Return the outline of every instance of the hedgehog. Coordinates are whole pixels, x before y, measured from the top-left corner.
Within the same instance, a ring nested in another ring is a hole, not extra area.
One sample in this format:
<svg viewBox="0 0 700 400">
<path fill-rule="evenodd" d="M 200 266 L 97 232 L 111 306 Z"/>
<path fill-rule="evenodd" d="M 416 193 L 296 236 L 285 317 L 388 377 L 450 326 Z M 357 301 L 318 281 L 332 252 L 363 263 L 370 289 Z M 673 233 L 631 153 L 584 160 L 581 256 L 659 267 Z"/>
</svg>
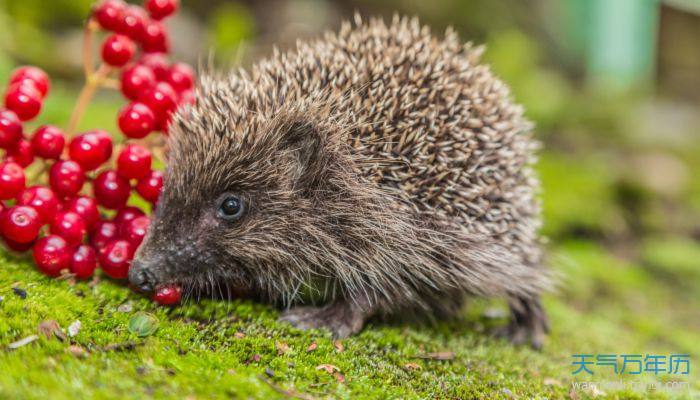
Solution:
<svg viewBox="0 0 700 400">
<path fill-rule="evenodd" d="M 391 22 L 357 17 L 342 24 L 340 30 L 310 41 L 298 41 L 294 49 L 274 53 L 251 68 L 222 75 L 207 73 L 200 80 L 196 102 L 179 110 L 172 118 L 163 188 L 146 238 L 136 254 L 129 272 L 130 283 L 146 292 L 164 284 L 223 291 L 225 287 L 283 307 L 279 318 L 301 329 L 328 329 L 335 338 L 357 334 L 369 319 L 409 316 L 434 320 L 456 317 L 465 301 L 472 296 L 507 298 L 511 320 L 499 332 L 514 341 L 540 347 L 549 327 L 539 296 L 552 285 L 543 261 L 538 179 L 532 168 L 538 146 L 522 107 L 514 103 L 508 88 L 479 60 L 484 48 L 463 43 L 450 27 L 441 39 L 415 18 L 394 17 Z"/>
</svg>

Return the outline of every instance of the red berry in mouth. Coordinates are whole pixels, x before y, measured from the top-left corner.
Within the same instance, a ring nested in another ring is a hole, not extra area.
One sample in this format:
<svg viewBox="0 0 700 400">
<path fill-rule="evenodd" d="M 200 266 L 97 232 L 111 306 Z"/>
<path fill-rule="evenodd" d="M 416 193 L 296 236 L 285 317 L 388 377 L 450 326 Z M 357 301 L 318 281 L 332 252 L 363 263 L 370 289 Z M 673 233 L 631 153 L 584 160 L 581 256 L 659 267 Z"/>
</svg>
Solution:
<svg viewBox="0 0 700 400">
<path fill-rule="evenodd" d="M 33 255 L 36 265 L 40 271 L 49 276 L 58 276 L 62 270 L 70 268 L 71 260 L 71 249 L 67 242 L 59 236 L 55 235 L 49 235 L 38 240 L 34 246 Z"/>
<path fill-rule="evenodd" d="M 5 200 L 15 198 L 25 187 L 25 176 L 24 171 L 20 165 L 14 162 L 4 162 L 0 164 L 0 199 Z"/>
<path fill-rule="evenodd" d="M 44 71 L 37 67 L 31 66 L 24 66 L 16 69 L 11 75 L 9 81 L 9 86 L 26 80 L 33 82 L 36 88 L 41 94 L 42 99 L 48 94 L 50 86 L 49 76 Z"/>
<path fill-rule="evenodd" d="M 2 234 L 8 239 L 20 243 L 25 243 L 30 242 L 36 239 L 42 225 L 40 216 L 34 207 L 28 206 L 22 206 L 18 205 L 10 208 L 2 214 L 1 220 L 2 224 Z"/>
<path fill-rule="evenodd" d="M 106 208 L 113 209 L 119 209 L 125 205 L 129 197 L 131 189 L 128 181 L 117 174 L 117 172 L 113 170 L 106 170 L 99 174 L 93 182 L 93 189 L 95 197 L 100 205 Z"/>
<path fill-rule="evenodd" d="M 138 41 L 143 37 L 145 25 L 148 20 L 148 16 L 144 9 L 138 6 L 131 5 L 126 7 L 124 11 L 121 29 L 120 33 L 124 34 L 133 40 Z"/>
<path fill-rule="evenodd" d="M 53 164 L 49 171 L 49 182 L 51 187 L 58 196 L 63 197 L 70 197 L 75 195 L 81 190 L 86 178 L 82 168 L 79 164 L 74 161 L 68 160 L 61 160 Z"/>
<path fill-rule="evenodd" d="M 100 249 L 98 257 L 99 263 L 103 271 L 110 277 L 116 279 L 125 279 L 128 275 L 128 271 L 133 255 L 133 248 L 131 244 L 124 240 L 117 240 L 109 243 L 101 249 Z"/>
<path fill-rule="evenodd" d="M 94 9 L 93 14 L 97 21 L 103 29 L 110 31 L 118 32 L 123 28 L 122 23 L 123 25 L 124 13 L 127 5 L 121 0 L 104 0 Z"/>
<path fill-rule="evenodd" d="M 87 231 L 86 228 L 85 223 L 81 217 L 76 213 L 72 212 L 59 212 L 54 218 L 50 226 L 50 232 L 63 238 L 69 245 L 74 246 L 81 243 Z"/>
<path fill-rule="evenodd" d="M 147 0 L 145 5 L 152 18 L 156 20 L 160 20 L 171 15 L 177 11 L 179 4 L 179 0 Z"/>
<path fill-rule="evenodd" d="M 130 243 L 135 250 L 139 247 L 147 233 L 150 223 L 150 218 L 146 216 L 139 216 L 126 223 L 122 226 L 122 238 Z"/>
<path fill-rule="evenodd" d="M 34 207 L 39 214 L 43 223 L 47 223 L 51 221 L 57 213 L 59 206 L 59 200 L 53 191 L 49 188 L 36 185 L 23 190 L 18 197 L 17 205 L 25 205 Z"/>
<path fill-rule="evenodd" d="M 100 216 L 97 203 L 95 199 L 85 196 L 81 196 L 70 199 L 64 206 L 64 210 L 67 211 L 73 212 L 81 216 L 88 230 L 92 229 L 99 220 Z"/>
<path fill-rule="evenodd" d="M 157 287 L 155 292 L 153 296 L 153 300 L 162 305 L 173 305 L 178 303 L 181 299 L 181 289 L 179 285 L 172 285 L 164 285 Z"/>
<path fill-rule="evenodd" d="M 27 167 L 33 163 L 34 159 L 34 150 L 32 144 L 28 140 L 21 139 L 16 145 L 13 149 L 9 150 L 7 154 L 7 160 L 15 162 L 23 167 Z"/>
<path fill-rule="evenodd" d="M 5 96 L 5 106 L 9 109 L 15 112 L 18 117 L 23 121 L 27 121 L 32 119 L 40 113 L 42 106 L 42 97 L 41 93 L 33 82 L 34 81 L 24 80 L 11 85 L 8 89 Z"/>
<path fill-rule="evenodd" d="M 104 147 L 103 139 L 95 132 L 91 131 L 77 136 L 70 141 L 69 148 L 69 154 L 71 159 L 79 164 L 86 171 L 94 170 L 107 160 L 109 158 L 106 154 Z M 111 154 L 111 141 L 109 153 Z"/>
<path fill-rule="evenodd" d="M 123 95 L 131 100 L 137 100 L 141 94 L 155 87 L 157 80 L 155 73 L 151 68 L 145 65 L 137 64 L 123 71 L 121 78 L 121 88 Z"/>
<path fill-rule="evenodd" d="M 65 145 L 65 138 L 63 132 L 57 127 L 49 125 L 45 125 L 37 129 L 32 137 L 31 142 L 34 152 L 38 156 L 45 159 L 59 159 Z"/>
<path fill-rule="evenodd" d="M 142 103 L 138 102 L 133 102 L 135 103 L 128 104 L 119 112 L 118 125 L 125 136 L 136 139 L 145 137 L 155 129 L 155 116 L 149 107 Z"/>
<path fill-rule="evenodd" d="M 170 45 L 166 30 L 162 23 L 154 20 L 150 20 L 145 23 L 143 33 L 140 40 L 143 50 L 148 53 L 157 52 L 161 52 L 168 53 Z"/>
<path fill-rule="evenodd" d="M 109 221 L 100 221 L 97 222 L 93 231 L 91 237 L 90 243 L 98 250 L 102 248 L 119 237 L 119 229 L 117 224 L 113 222 Z"/>
<path fill-rule="evenodd" d="M 74 274 L 77 279 L 86 279 L 92 276 L 97 266 L 97 255 L 95 251 L 91 246 L 85 245 L 80 245 L 71 256 L 70 272 Z"/>
<path fill-rule="evenodd" d="M 23 130 L 21 122 L 17 114 L 10 110 L 2 109 L 0 112 L 0 148 L 7 149 L 14 148 L 22 137 L 22 132 Z"/>
<path fill-rule="evenodd" d="M 117 159 L 117 170 L 120 175 L 127 179 L 141 179 L 148 175 L 151 167 L 152 159 L 150 151 L 139 145 L 133 144 L 129 144 L 122 150 Z"/>
<path fill-rule="evenodd" d="M 138 62 L 141 65 L 146 66 L 151 69 L 154 73 L 158 81 L 163 81 L 167 80 L 168 75 L 169 71 L 169 63 L 168 56 L 163 53 L 147 53 L 142 55 Z"/>
<path fill-rule="evenodd" d="M 112 66 L 119 67 L 123 66 L 129 62 L 133 56 L 136 50 L 136 47 L 133 41 L 127 36 L 115 34 L 108 37 L 104 42 L 102 48 L 102 58 L 104 62 Z"/>
<path fill-rule="evenodd" d="M 170 68 L 167 81 L 173 88 L 175 90 L 180 93 L 193 88 L 195 79 L 195 74 L 192 68 L 188 65 L 184 63 L 175 63 Z"/>
<path fill-rule="evenodd" d="M 146 200 L 152 203 L 156 203 L 159 195 L 161 191 L 163 184 L 163 175 L 161 171 L 156 170 L 152 170 L 149 174 L 138 182 L 136 186 L 136 190 L 139 195 Z"/>
</svg>

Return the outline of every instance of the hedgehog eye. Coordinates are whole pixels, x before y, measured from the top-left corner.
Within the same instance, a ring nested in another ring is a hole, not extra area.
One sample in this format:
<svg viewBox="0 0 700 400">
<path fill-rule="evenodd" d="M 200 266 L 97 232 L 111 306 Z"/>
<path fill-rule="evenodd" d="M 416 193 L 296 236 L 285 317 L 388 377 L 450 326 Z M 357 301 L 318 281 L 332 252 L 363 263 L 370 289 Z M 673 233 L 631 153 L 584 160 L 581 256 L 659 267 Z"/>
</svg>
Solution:
<svg viewBox="0 0 700 400">
<path fill-rule="evenodd" d="M 238 197 L 233 195 L 226 195 L 221 201 L 219 206 L 218 213 L 219 217 L 229 221 L 238 219 L 243 214 L 244 208 L 244 204 L 242 200 Z"/>
</svg>

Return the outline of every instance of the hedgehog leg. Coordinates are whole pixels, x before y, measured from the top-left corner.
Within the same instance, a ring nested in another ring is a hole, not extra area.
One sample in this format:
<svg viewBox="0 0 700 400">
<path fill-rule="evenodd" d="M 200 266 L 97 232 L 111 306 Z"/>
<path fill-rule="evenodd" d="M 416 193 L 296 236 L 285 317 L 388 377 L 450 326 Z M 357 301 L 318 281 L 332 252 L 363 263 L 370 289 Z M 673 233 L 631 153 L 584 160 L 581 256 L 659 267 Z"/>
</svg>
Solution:
<svg viewBox="0 0 700 400">
<path fill-rule="evenodd" d="M 339 300 L 335 302 L 321 307 L 305 306 L 300 306 L 289 309 L 280 316 L 279 320 L 285 322 L 289 323 L 297 328 L 304 330 L 322 328 L 328 329 L 332 334 L 334 338 L 344 338 L 352 335 L 360 331 L 371 314 L 365 309 L 351 302 Z"/>
<path fill-rule="evenodd" d="M 532 347 L 539 350 L 542 346 L 545 335 L 549 332 L 549 322 L 540 300 L 539 296 L 529 297 L 514 296 L 509 299 L 509 303 L 511 319 L 508 325 L 497 331 L 497 335 L 508 339 L 515 344 L 523 344 L 529 340 Z"/>
</svg>

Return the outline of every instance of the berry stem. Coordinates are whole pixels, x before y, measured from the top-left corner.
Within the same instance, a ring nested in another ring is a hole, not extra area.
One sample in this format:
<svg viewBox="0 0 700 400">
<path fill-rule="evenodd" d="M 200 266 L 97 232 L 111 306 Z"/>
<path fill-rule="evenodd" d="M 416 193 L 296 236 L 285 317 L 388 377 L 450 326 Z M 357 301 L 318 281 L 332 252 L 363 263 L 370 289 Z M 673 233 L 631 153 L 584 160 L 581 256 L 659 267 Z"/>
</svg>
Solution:
<svg viewBox="0 0 700 400">
<path fill-rule="evenodd" d="M 77 101 L 72 113 L 68 127 L 66 131 L 67 136 L 70 137 L 74 134 L 78 124 L 96 91 L 104 82 L 112 68 L 105 64 L 102 64 L 95 73 L 86 76 L 86 81 L 80 93 Z"/>
<path fill-rule="evenodd" d="M 88 77 L 92 75 L 94 71 L 92 45 L 94 33 L 99 29 L 98 23 L 91 17 L 86 24 L 84 29 L 83 38 L 83 47 L 82 52 L 83 60 L 84 76 Z"/>
</svg>

